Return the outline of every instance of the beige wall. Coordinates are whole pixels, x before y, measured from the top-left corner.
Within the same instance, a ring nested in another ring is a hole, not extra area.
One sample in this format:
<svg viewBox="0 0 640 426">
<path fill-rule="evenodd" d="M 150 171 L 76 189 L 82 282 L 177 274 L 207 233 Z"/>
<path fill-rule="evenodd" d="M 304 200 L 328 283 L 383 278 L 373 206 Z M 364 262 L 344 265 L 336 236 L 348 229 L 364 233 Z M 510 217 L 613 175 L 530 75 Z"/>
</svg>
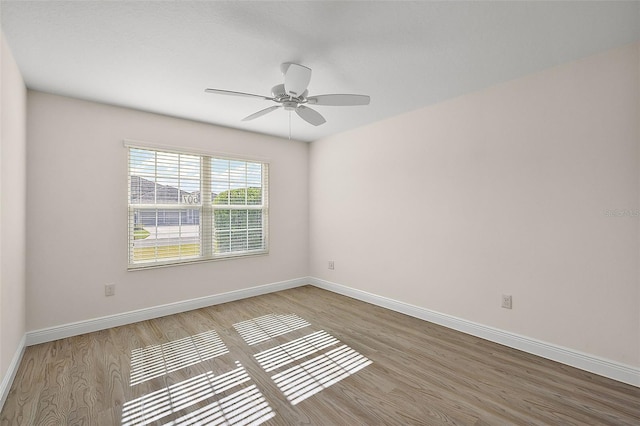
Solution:
<svg viewBox="0 0 640 426">
<path fill-rule="evenodd" d="M 27 330 L 34 330 L 257 286 L 306 276 L 308 267 L 308 144 L 234 130 L 163 116 L 30 91 L 28 95 L 28 192 L 27 213 L 29 255 L 27 261 Z M 131 272 L 127 272 L 127 150 L 122 145 L 125 138 L 159 144 L 270 160 L 270 255 Z M 107 298 L 104 294 L 105 283 L 116 283 L 116 296 Z"/>
<path fill-rule="evenodd" d="M 25 212 L 26 200 L 26 88 L 11 52 L 5 41 L 4 35 L 1 35 L 0 60 L 1 60 L 0 85 L 1 110 L 0 117 L 0 212 L 0 377 L 4 377 L 13 358 L 21 347 L 20 343 L 25 333 L 25 269 L 26 245 L 25 228 L 26 216 Z"/>
<path fill-rule="evenodd" d="M 640 78 L 639 43 L 536 74 L 310 144 L 310 274 L 315 277 L 493 327 L 634 366 L 640 366 L 639 209 Z M 513 310 L 500 308 L 501 293 L 513 294 Z M 631 210 L 622 217 L 607 217 L 606 210 Z M 327 260 L 335 260 L 335 271 L 327 270 Z"/>
</svg>

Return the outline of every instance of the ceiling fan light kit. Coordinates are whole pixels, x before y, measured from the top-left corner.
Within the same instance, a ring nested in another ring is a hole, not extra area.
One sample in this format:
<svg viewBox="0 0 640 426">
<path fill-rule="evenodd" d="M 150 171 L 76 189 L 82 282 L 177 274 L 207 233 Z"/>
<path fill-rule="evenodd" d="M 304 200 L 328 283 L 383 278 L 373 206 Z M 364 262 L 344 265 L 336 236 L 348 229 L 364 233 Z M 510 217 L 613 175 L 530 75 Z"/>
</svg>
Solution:
<svg viewBox="0 0 640 426">
<path fill-rule="evenodd" d="M 281 65 L 281 70 L 284 76 L 284 83 L 276 85 L 272 88 L 270 97 L 248 93 L 208 88 L 204 92 L 215 94 L 258 98 L 275 102 L 279 104 L 261 110 L 242 119 L 242 121 L 250 121 L 276 110 L 282 108 L 288 111 L 295 111 L 298 116 L 312 125 L 317 126 L 326 122 L 325 118 L 319 113 L 305 105 L 340 106 L 350 106 L 369 105 L 370 97 L 366 95 L 348 94 L 332 94 L 308 96 L 308 87 L 311 77 L 312 70 L 305 66 L 290 62 L 286 62 Z"/>
</svg>

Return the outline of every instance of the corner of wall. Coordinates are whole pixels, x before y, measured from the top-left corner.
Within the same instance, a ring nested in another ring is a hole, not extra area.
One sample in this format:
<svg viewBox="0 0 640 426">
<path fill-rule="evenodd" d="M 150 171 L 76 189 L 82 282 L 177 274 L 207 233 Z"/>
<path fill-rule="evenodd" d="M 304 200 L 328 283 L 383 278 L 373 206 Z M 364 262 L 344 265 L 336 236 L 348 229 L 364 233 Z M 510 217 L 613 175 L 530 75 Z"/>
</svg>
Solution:
<svg viewBox="0 0 640 426">
<path fill-rule="evenodd" d="M 26 87 L 10 48 L 7 43 L 4 34 L 0 34 L 0 104 L 0 202 L 2 206 L 0 210 L 0 294 L 0 390 L 0 402 L 3 403 L 17 370 L 25 345 L 26 241 Z"/>
</svg>

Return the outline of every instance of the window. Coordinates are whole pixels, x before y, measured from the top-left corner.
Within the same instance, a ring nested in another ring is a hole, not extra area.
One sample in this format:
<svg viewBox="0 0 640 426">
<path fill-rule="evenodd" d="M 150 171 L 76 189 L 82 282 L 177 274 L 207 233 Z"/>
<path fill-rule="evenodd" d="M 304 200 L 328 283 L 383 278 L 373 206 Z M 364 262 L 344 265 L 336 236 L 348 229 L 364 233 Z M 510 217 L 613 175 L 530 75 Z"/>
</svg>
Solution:
<svg viewBox="0 0 640 426">
<path fill-rule="evenodd" d="M 267 235 L 268 199 L 267 190 L 268 164 L 261 162 L 220 158 L 213 156 L 189 153 L 165 151 L 129 146 L 128 179 L 129 183 L 128 206 L 129 269 L 267 253 L 268 249 Z"/>
</svg>

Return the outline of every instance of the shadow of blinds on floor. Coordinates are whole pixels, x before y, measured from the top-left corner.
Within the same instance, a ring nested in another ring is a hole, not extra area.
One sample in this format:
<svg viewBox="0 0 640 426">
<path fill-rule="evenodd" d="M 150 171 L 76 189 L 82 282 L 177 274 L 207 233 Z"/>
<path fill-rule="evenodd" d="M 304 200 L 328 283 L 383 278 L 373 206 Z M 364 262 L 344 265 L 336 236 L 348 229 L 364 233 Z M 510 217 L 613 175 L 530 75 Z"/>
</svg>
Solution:
<svg viewBox="0 0 640 426">
<path fill-rule="evenodd" d="M 141 426 L 151 424 L 155 424 L 162 419 L 191 407 L 202 401 L 212 398 L 251 380 L 243 366 L 236 361 L 237 368 L 229 372 L 216 376 L 210 371 L 193 377 L 162 389 L 146 394 L 141 397 L 125 403 L 123 409 L 121 426 Z M 276 416 L 264 397 L 254 385 L 250 385 L 183 416 L 168 422 L 167 425 L 178 426 L 209 424 L 227 424 L 231 425 L 258 424 Z"/>
<path fill-rule="evenodd" d="M 132 386 L 205 361 L 220 356 L 229 352 L 226 346 L 214 330 L 204 332 L 162 344 L 131 350 L 131 372 L 130 385 Z"/>
</svg>

